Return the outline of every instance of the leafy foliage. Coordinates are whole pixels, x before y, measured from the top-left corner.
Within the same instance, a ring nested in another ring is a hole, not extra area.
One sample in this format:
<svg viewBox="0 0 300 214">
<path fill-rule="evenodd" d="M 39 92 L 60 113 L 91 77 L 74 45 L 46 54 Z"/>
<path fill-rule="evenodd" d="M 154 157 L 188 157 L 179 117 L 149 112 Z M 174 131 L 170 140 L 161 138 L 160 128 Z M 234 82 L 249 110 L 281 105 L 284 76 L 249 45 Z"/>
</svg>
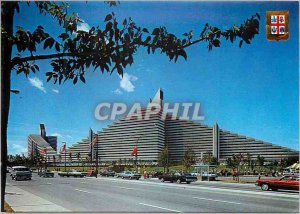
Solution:
<svg viewBox="0 0 300 214">
<path fill-rule="evenodd" d="M 68 4 L 63 2 L 62 3 L 50 2 L 34 2 L 41 14 L 49 14 L 54 18 L 58 20 L 59 25 L 63 28 L 63 32 L 56 38 L 49 35 L 42 26 L 38 26 L 33 32 L 27 31 L 20 26 L 15 34 L 10 40 L 17 49 L 18 53 L 11 61 L 12 66 L 18 74 L 23 72 L 27 77 L 30 72 L 36 72 L 40 68 L 35 64 L 38 60 L 51 59 L 52 71 L 46 72 L 48 82 L 53 78 L 54 83 L 62 83 L 68 80 L 72 80 L 75 85 L 80 80 L 85 83 L 85 74 L 89 69 L 98 70 L 111 73 L 115 71 L 122 76 L 124 69 L 134 63 L 134 56 L 140 47 L 145 47 L 150 55 L 159 52 L 167 56 L 170 61 L 176 62 L 180 56 L 187 61 L 188 57 L 185 49 L 200 42 L 207 42 L 208 51 L 221 46 L 221 40 L 227 40 L 232 43 L 238 39 L 240 40 L 239 45 L 241 47 L 243 43 L 250 44 L 250 42 L 259 31 L 259 14 L 254 15 L 239 26 L 235 25 L 230 29 L 223 31 L 216 27 L 206 24 L 199 35 L 193 35 L 193 31 L 186 32 L 181 39 L 168 31 L 163 25 L 152 30 L 137 25 L 130 17 L 126 18 L 122 21 L 118 20 L 114 12 L 107 14 L 104 19 L 105 27 L 101 29 L 99 26 L 93 27 L 87 32 L 78 29 L 78 24 L 83 22 L 76 13 L 68 14 Z M 42 46 L 44 50 L 51 50 L 55 53 L 44 55 L 36 55 L 38 46 Z M 111 6 L 116 6 L 118 1 L 106 1 Z M 29 52 L 30 56 L 21 57 L 21 54 Z M 16 3 L 16 11 L 19 12 L 19 3 Z M 33 4 L 28 1 L 28 5 Z"/>
<path fill-rule="evenodd" d="M 218 160 L 217 158 L 213 156 L 211 152 L 207 152 L 209 153 L 204 154 L 202 160 L 203 163 L 213 165 L 218 165 Z"/>
<path fill-rule="evenodd" d="M 161 152 L 159 155 L 158 160 L 158 165 L 164 167 L 164 170 L 165 172 L 165 168 L 168 167 L 169 161 L 168 159 L 169 155 L 168 147 L 165 147 Z M 167 170 L 168 172 L 168 169 Z"/>
<path fill-rule="evenodd" d="M 188 147 L 185 151 L 184 154 L 182 161 L 183 164 L 187 170 L 194 164 L 195 164 L 196 160 L 196 156 L 194 150 L 192 148 Z"/>
</svg>

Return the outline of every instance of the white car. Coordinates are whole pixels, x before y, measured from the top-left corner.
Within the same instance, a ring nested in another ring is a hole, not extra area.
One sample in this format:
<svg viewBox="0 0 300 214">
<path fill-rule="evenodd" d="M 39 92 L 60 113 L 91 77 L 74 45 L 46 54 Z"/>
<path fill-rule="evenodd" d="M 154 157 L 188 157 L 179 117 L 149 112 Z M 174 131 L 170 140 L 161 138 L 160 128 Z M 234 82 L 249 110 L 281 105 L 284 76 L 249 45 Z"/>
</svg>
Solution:
<svg viewBox="0 0 300 214">
<path fill-rule="evenodd" d="M 11 173 L 11 177 L 12 179 L 17 181 L 22 180 L 31 180 L 32 174 L 32 173 L 29 168 L 28 168 L 24 166 L 15 166 L 13 167 L 12 168 Z"/>
</svg>

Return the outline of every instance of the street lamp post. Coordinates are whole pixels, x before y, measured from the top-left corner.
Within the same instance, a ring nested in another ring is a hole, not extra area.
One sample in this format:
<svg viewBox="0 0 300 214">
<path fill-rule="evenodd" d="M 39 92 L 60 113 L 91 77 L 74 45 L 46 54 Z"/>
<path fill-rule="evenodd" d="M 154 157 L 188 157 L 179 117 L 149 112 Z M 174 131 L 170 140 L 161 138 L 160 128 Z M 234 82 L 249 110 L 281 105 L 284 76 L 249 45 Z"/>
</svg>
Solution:
<svg viewBox="0 0 300 214">
<path fill-rule="evenodd" d="M 65 143 L 65 151 L 64 149 L 65 157 L 65 163 L 64 161 L 65 173 L 67 171 L 66 168 L 66 141 Z"/>
<path fill-rule="evenodd" d="M 97 179 L 98 169 L 98 134 L 95 134 L 96 146 L 96 175 L 95 175 Z"/>
</svg>

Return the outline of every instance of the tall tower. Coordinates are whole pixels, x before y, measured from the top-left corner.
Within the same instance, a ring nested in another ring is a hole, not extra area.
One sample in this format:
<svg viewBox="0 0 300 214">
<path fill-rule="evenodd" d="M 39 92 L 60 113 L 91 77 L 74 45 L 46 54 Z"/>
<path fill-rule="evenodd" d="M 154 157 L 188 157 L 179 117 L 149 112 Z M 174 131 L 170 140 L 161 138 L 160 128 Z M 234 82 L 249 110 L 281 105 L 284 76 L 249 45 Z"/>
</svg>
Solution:
<svg viewBox="0 0 300 214">
<path fill-rule="evenodd" d="M 151 102 L 151 103 L 155 103 L 160 104 L 161 107 L 163 104 L 163 92 L 161 88 L 159 88 Z"/>
<path fill-rule="evenodd" d="M 46 141 L 46 134 L 45 125 L 44 124 L 40 124 L 40 133 L 41 137 L 45 139 Z"/>
<path fill-rule="evenodd" d="M 220 153 L 219 142 L 220 138 L 219 129 L 219 127 L 217 123 L 213 126 L 213 156 L 215 157 L 219 160 Z"/>
</svg>

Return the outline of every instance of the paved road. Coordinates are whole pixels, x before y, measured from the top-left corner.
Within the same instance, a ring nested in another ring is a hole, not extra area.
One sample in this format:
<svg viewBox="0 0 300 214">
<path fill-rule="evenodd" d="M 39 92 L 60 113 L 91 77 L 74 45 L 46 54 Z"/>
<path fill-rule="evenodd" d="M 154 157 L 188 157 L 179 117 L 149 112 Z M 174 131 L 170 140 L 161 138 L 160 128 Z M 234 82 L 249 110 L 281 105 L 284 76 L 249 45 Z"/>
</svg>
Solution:
<svg viewBox="0 0 300 214">
<path fill-rule="evenodd" d="M 162 183 L 157 181 L 131 180 L 124 180 L 117 178 L 62 178 L 58 177 L 52 178 L 41 178 L 35 175 L 31 181 L 14 181 L 8 180 L 8 185 L 15 186 L 60 206 L 72 211 L 107 212 L 268 212 L 275 213 L 279 212 L 298 213 L 299 209 L 299 194 L 288 192 L 263 192 L 253 185 L 225 184 L 203 182 L 189 185 L 183 184 Z"/>
</svg>

